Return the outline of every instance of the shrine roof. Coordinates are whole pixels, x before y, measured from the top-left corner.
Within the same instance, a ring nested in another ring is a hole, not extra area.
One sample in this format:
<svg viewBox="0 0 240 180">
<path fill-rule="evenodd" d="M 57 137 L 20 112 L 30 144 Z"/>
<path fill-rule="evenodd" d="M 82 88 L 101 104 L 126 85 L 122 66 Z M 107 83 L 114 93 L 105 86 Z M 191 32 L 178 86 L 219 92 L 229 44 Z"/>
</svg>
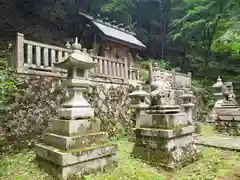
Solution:
<svg viewBox="0 0 240 180">
<path fill-rule="evenodd" d="M 146 46 L 135 37 L 133 36 L 136 35 L 132 32 L 127 31 L 124 29 L 112 24 L 108 22 L 103 22 L 103 20 L 96 19 L 91 16 L 88 15 L 83 13 L 79 13 L 79 14 L 90 20 L 92 24 L 100 30 L 107 38 L 108 39 L 112 41 L 116 41 L 118 43 L 122 43 L 131 45 L 135 47 L 135 48 L 142 49 L 146 48 Z"/>
</svg>

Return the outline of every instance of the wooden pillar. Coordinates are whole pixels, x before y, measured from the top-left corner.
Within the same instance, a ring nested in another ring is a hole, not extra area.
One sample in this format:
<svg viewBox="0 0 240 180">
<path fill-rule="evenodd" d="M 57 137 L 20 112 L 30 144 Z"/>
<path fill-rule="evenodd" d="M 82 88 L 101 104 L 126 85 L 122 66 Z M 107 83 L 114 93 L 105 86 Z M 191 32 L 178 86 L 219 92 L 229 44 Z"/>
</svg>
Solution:
<svg viewBox="0 0 240 180">
<path fill-rule="evenodd" d="M 24 72 L 24 34 L 18 33 L 17 34 L 17 39 L 16 54 L 16 61 L 15 59 L 16 64 L 15 67 L 17 72 L 20 72 L 18 73 Z"/>
</svg>

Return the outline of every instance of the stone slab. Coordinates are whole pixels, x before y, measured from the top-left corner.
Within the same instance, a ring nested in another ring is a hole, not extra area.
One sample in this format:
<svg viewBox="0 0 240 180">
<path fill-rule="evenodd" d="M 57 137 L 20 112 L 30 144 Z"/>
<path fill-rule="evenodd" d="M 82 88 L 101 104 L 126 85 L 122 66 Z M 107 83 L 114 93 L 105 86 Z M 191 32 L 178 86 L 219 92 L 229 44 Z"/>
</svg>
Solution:
<svg viewBox="0 0 240 180">
<path fill-rule="evenodd" d="M 64 150 L 83 148 L 97 145 L 104 144 L 108 142 L 108 137 L 106 132 L 97 132 L 99 133 L 94 133 L 86 135 L 80 135 L 68 137 L 69 136 L 63 136 L 51 133 L 48 133 L 44 134 L 44 143 L 47 145 L 54 146 L 52 147 L 58 148 Z"/>
<path fill-rule="evenodd" d="M 82 107 L 78 108 L 61 108 L 57 109 L 58 117 L 61 119 L 71 120 L 74 119 L 83 119 L 90 118 L 94 117 L 94 110 L 90 107 Z"/>
<path fill-rule="evenodd" d="M 146 136 L 139 138 L 137 137 L 135 141 L 136 146 L 143 147 L 155 150 L 171 151 L 172 149 L 177 148 L 183 146 L 185 146 L 190 143 L 188 142 L 193 142 L 193 137 L 191 133 L 190 135 L 177 137 L 172 139 L 166 139 L 155 137 L 146 137 Z"/>
<path fill-rule="evenodd" d="M 40 166 L 41 166 L 47 171 L 53 173 L 53 175 L 57 174 L 58 178 L 59 176 L 63 179 L 66 180 L 74 176 L 81 177 L 88 174 L 100 171 L 102 171 L 107 168 L 114 167 L 117 165 L 117 159 L 116 155 L 112 155 L 106 157 L 95 159 L 88 161 L 83 162 L 67 166 L 61 167 L 62 166 L 57 166 L 50 162 L 38 156 L 36 158 Z"/>
<path fill-rule="evenodd" d="M 231 150 L 240 151 L 240 138 L 229 137 L 221 136 L 206 137 L 202 136 L 203 137 L 199 137 L 195 139 L 196 144 L 207 146 L 219 148 Z"/>
<path fill-rule="evenodd" d="M 60 151 L 60 150 L 53 147 L 42 144 L 36 144 L 36 149 L 35 147 L 36 155 L 44 159 L 52 162 L 53 164 L 61 166 L 66 166 L 78 163 L 95 159 L 100 158 L 107 156 L 114 155 L 116 154 L 116 149 L 114 145 L 110 145 L 110 144 L 95 146 L 88 148 L 81 149 L 77 149 L 70 151 Z"/>
<path fill-rule="evenodd" d="M 219 115 L 217 118 L 217 120 L 231 121 L 240 121 L 240 116 L 238 115 L 239 116 L 229 115 Z"/>
<path fill-rule="evenodd" d="M 100 120 L 90 119 L 72 120 L 65 120 L 55 119 L 57 120 L 52 120 L 52 133 L 64 136 L 82 135 L 90 133 L 99 132 L 100 132 Z"/>
<path fill-rule="evenodd" d="M 142 121 L 141 127 L 144 128 L 159 128 L 168 129 L 175 128 L 177 126 L 186 126 L 188 125 L 187 116 L 186 118 L 186 113 L 177 113 L 172 115 L 168 114 L 166 115 L 152 114 L 152 118 L 144 121 Z"/>
<path fill-rule="evenodd" d="M 154 137 L 169 138 L 173 138 L 179 136 L 190 134 L 194 133 L 195 131 L 195 126 L 184 126 L 186 127 L 181 127 L 173 129 L 159 129 L 145 128 L 141 128 L 135 129 L 135 131 L 136 137 L 147 136 Z"/>
</svg>

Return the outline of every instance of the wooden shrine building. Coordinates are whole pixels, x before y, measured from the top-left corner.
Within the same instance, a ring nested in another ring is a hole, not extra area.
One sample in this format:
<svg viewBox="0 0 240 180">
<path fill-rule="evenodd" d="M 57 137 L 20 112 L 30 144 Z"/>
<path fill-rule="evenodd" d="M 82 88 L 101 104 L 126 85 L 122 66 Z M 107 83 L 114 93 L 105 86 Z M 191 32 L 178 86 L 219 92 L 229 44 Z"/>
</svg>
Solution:
<svg viewBox="0 0 240 180">
<path fill-rule="evenodd" d="M 123 28 L 124 24 L 119 24 L 117 25 L 115 21 L 110 22 L 107 18 L 101 19 L 99 17 L 93 17 L 83 13 L 79 13 L 80 17 L 81 25 L 83 30 L 81 34 L 80 41 L 82 45 L 88 49 L 92 49 L 92 53 L 97 56 L 100 56 L 122 61 L 124 57 L 127 57 L 130 66 L 134 64 L 134 60 L 139 51 L 144 49 L 147 47 L 142 43 L 135 37 L 135 33 L 131 31 L 129 27 Z"/>
</svg>

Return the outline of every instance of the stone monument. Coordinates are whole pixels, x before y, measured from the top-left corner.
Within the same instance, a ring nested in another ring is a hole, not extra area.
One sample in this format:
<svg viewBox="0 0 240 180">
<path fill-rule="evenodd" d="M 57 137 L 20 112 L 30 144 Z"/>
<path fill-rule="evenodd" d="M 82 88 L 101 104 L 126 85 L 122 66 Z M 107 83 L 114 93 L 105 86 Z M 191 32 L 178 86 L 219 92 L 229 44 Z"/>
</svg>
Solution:
<svg viewBox="0 0 240 180">
<path fill-rule="evenodd" d="M 222 87 L 223 83 L 221 78 L 219 77 L 221 76 L 219 76 L 216 83 L 211 87 L 214 88 L 214 95 L 217 101 L 216 101 L 212 110 L 209 117 L 209 120 L 214 122 L 215 121 L 217 117 L 216 110 L 219 108 L 221 108 L 221 104 L 222 106 L 224 100 L 224 96 L 222 91 Z"/>
<path fill-rule="evenodd" d="M 216 130 L 221 133 L 225 133 L 229 135 L 239 136 L 240 134 L 240 109 L 235 99 L 236 97 L 233 91 L 233 86 L 232 82 L 221 82 L 217 87 L 221 88 L 221 99 L 217 101 L 214 108 L 215 108 L 216 115 L 215 120 L 215 130 Z"/>
<path fill-rule="evenodd" d="M 145 121 L 150 121 L 147 123 L 142 123 L 140 127 L 135 129 L 136 141 L 133 150 L 133 155 L 144 159 L 153 163 L 164 167 L 168 169 L 174 169 L 182 166 L 190 162 L 199 157 L 200 154 L 198 149 L 193 140 L 193 134 L 195 130 L 195 126 L 189 125 L 189 120 L 186 115 L 185 118 L 181 118 L 180 106 L 175 104 L 175 97 L 174 92 L 169 83 L 165 83 L 165 79 L 161 79 L 160 81 L 153 84 L 153 90 L 150 94 L 151 98 L 151 104 L 149 108 L 146 112 L 149 119 L 145 119 Z"/>
<path fill-rule="evenodd" d="M 91 106 L 85 98 L 85 93 L 91 83 L 88 79 L 88 70 L 94 67 L 95 64 L 88 54 L 86 49 L 83 50 L 76 37 L 76 42 L 72 45 L 73 51 L 70 55 L 63 58 L 62 62 L 55 63 L 56 67 L 67 69 L 67 79 L 65 82 L 69 90 L 70 96 L 69 100 L 63 104 L 61 108 L 58 109 L 58 119 L 52 119 L 52 132 L 44 134 L 44 144 L 36 144 L 36 155 L 38 160 L 44 165 L 48 165 L 60 174 L 65 179 L 71 176 L 81 176 L 116 164 L 116 150 L 114 145 L 108 143 L 107 133 L 100 131 L 100 122 L 94 119 L 94 111 Z"/>
</svg>

